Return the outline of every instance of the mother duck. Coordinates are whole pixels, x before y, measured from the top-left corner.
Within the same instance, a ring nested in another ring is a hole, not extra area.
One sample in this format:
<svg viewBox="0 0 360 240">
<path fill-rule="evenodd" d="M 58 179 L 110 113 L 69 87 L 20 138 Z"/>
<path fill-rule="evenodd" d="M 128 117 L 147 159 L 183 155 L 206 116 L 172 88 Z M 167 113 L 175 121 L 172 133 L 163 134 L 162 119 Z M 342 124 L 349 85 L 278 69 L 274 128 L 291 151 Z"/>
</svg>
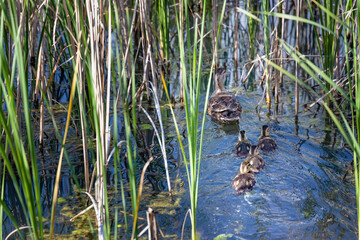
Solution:
<svg viewBox="0 0 360 240">
<path fill-rule="evenodd" d="M 241 104 L 237 100 L 234 96 L 228 93 L 224 88 L 224 83 L 226 75 L 226 68 L 217 68 L 214 81 L 215 85 L 215 89 L 210 98 L 209 101 L 207 112 L 211 117 L 223 123 L 231 123 L 239 121 L 241 116 L 242 108 Z"/>
</svg>

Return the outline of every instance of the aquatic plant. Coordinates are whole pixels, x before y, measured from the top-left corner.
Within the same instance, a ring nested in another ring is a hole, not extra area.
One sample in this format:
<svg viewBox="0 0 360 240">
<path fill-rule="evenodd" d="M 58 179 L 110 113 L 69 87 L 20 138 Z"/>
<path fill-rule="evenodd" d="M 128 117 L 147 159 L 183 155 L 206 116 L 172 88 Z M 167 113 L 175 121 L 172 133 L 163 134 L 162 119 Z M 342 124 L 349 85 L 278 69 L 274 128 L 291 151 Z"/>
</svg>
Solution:
<svg viewBox="0 0 360 240">
<path fill-rule="evenodd" d="M 4 138 L 0 146 L 1 161 L 3 176 L 1 184 L 2 186 L 0 204 L 0 221 L 3 222 L 3 210 L 9 218 L 10 217 L 20 237 L 25 240 L 25 236 L 20 228 L 17 218 L 13 215 L 4 198 L 4 189 L 5 174 L 9 174 L 13 183 L 15 189 L 24 215 L 26 227 L 21 228 L 30 232 L 34 239 L 40 239 L 44 237 L 43 227 L 42 210 L 40 198 L 40 192 L 39 178 L 34 140 L 33 129 L 31 117 L 31 103 L 28 98 L 28 81 L 27 72 L 28 68 L 26 64 L 27 56 L 29 50 L 26 46 L 26 42 L 20 24 L 26 19 L 25 11 L 19 16 L 17 13 L 17 8 L 14 1 L 1 1 L 0 38 L 1 46 L 11 52 L 0 51 L 0 65 L 1 79 L 0 83 L 3 106 L 0 110 L 0 123 Z M 28 5 L 26 1 L 22 7 L 27 10 Z M 1 228 L 0 233 L 1 239 L 3 235 Z M 22 123 L 25 119 L 25 125 Z M 26 134 L 22 134 L 24 130 Z"/>
<path fill-rule="evenodd" d="M 252 17 L 248 16 L 247 17 L 247 21 L 249 36 L 249 59 L 251 60 L 255 58 L 255 54 L 256 44 L 255 46 L 256 40 L 256 35 L 257 29 L 260 27 L 256 24 L 258 24 L 258 21 L 254 20 Z M 259 7 L 258 4 L 260 4 L 256 1 L 253 1 L 250 0 L 246 1 L 246 8 L 249 13 L 257 12 Z M 263 3 L 263 4 L 268 5 L 268 3 L 264 2 Z"/>
<path fill-rule="evenodd" d="M 270 38 L 269 29 L 269 16 L 265 14 L 264 16 L 263 14 L 264 21 L 263 23 L 264 39 L 265 55 L 268 60 L 269 58 L 270 47 L 270 43 L 269 36 Z M 265 71 L 266 95 L 266 101 L 268 105 L 268 107 L 269 109 L 271 105 L 271 101 L 270 88 L 271 88 L 270 83 L 270 70 L 267 61 L 265 64 L 265 68 L 264 73 Z M 266 1 L 262 1 L 262 8 L 263 12 L 269 12 L 269 0 L 264 0 Z"/>
<path fill-rule="evenodd" d="M 183 82 L 184 100 L 186 119 L 186 132 L 188 140 L 188 155 L 186 154 L 178 127 L 176 126 L 178 139 L 180 143 L 182 154 L 184 160 L 187 173 L 190 194 L 191 208 L 192 239 L 196 239 L 196 216 L 198 196 L 199 178 L 204 129 L 206 110 L 207 107 L 213 70 L 215 65 L 216 56 L 216 47 L 215 47 L 206 90 L 205 102 L 200 131 L 200 139 L 198 136 L 199 104 L 200 105 L 199 99 L 201 92 L 200 85 L 201 81 L 202 59 L 203 49 L 204 31 L 206 15 L 207 1 L 203 1 L 203 14 L 201 20 L 201 30 L 199 36 L 198 35 L 198 18 L 195 18 L 195 26 L 192 53 L 193 54 L 192 63 L 190 66 L 190 76 L 187 75 L 187 70 L 185 48 L 185 40 L 183 36 L 184 28 L 183 23 L 183 16 L 182 14 L 187 5 L 185 0 L 185 8 L 181 3 L 178 11 L 176 11 L 177 16 L 178 38 L 180 53 L 181 77 Z M 224 0 L 219 21 L 219 25 L 217 31 L 217 38 L 218 38 L 226 4 Z M 190 30 L 188 24 L 186 24 L 188 34 Z M 174 121 L 177 125 L 174 113 L 173 115 Z M 198 42 L 198 36 L 200 38 L 199 45 Z M 191 47 L 187 49 L 191 52 Z M 189 37 L 187 40 L 189 46 Z"/>
</svg>

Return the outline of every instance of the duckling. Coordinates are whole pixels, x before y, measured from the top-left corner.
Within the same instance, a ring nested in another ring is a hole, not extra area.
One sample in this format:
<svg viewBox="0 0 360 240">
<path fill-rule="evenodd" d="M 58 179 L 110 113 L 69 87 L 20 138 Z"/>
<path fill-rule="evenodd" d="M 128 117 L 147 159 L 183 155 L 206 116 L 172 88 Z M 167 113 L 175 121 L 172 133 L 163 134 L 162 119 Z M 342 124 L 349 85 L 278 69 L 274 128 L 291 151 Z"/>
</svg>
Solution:
<svg viewBox="0 0 360 240">
<path fill-rule="evenodd" d="M 257 145 L 252 145 L 250 149 L 248 157 L 247 156 L 246 161 L 250 164 L 251 170 L 252 172 L 257 173 L 265 166 L 265 162 L 261 156 L 260 157 L 259 148 Z"/>
<path fill-rule="evenodd" d="M 255 179 L 255 175 L 252 171 L 251 173 L 251 168 L 250 164 L 246 161 L 243 161 L 241 164 L 240 169 L 240 173 L 236 175 L 232 182 L 232 185 L 239 195 L 240 194 L 241 194 L 247 190 L 248 190 L 252 189 L 256 182 Z"/>
<path fill-rule="evenodd" d="M 241 104 L 237 101 L 235 97 L 227 92 L 224 88 L 224 83 L 226 75 L 226 68 L 219 68 L 216 72 L 214 81 L 215 85 L 215 89 L 212 95 L 209 100 L 208 108 L 207 109 L 207 113 L 213 118 L 223 123 L 231 123 L 239 121 L 241 116 L 242 108 Z"/>
<path fill-rule="evenodd" d="M 234 152 L 240 157 L 244 157 L 248 156 L 250 149 L 251 145 L 246 136 L 246 132 L 243 130 L 241 130 L 239 134 L 238 141 L 235 147 Z"/>
<path fill-rule="evenodd" d="M 261 135 L 259 139 L 258 146 L 259 146 L 261 150 L 268 152 L 274 151 L 276 149 L 277 145 L 275 141 L 270 137 L 270 130 L 268 126 L 267 125 L 263 125 L 261 131 Z"/>
</svg>

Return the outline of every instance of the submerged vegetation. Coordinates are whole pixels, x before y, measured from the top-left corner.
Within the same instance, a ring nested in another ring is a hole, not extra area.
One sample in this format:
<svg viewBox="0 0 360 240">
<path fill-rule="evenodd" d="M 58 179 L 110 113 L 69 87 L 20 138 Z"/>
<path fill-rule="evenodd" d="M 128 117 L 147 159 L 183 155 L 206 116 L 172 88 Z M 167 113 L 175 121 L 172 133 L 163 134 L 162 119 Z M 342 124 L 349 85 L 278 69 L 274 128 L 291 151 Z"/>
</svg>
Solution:
<svg viewBox="0 0 360 240">
<path fill-rule="evenodd" d="M 255 71 L 260 69 L 263 77 L 255 80 L 263 87 L 269 115 L 278 111 L 278 104 L 284 95 L 285 82 L 294 85 L 295 122 L 300 110 L 306 111 L 318 106 L 325 110 L 353 152 L 353 160 L 357 210 L 357 229 L 360 229 L 359 195 L 360 119 L 359 27 L 360 3 L 356 1 L 245 1 L 223 2 L 211 1 L 125 0 L 25 1 L 0 0 L 0 40 L 2 48 L 0 52 L 1 93 L 3 105 L 0 111 L 1 142 L 0 147 L 1 194 L 0 203 L 0 222 L 11 222 L 0 229 L 0 238 L 12 237 L 24 239 L 59 239 L 64 233 L 58 213 L 63 200 L 60 196 L 65 160 L 69 171 L 72 185 L 71 193 L 80 203 L 78 215 L 70 217 L 84 219 L 80 227 L 86 228 L 89 236 L 100 239 L 137 239 L 147 231 L 149 238 L 169 234 L 158 226 L 155 212 L 140 205 L 150 195 L 146 191 L 145 177 L 159 154 L 164 166 L 157 172 L 167 181 L 162 191 L 168 191 L 168 203 L 178 206 L 181 186 L 178 180 L 170 179 L 165 122 L 173 124 L 180 153 L 186 169 L 191 206 L 187 206 L 191 223 L 191 239 L 197 239 L 196 218 L 201 181 L 200 172 L 207 106 L 214 70 L 227 62 L 234 62 L 238 66 L 238 44 L 247 45 L 245 72 L 241 78 L 237 75 L 238 69 L 234 69 L 236 83 L 248 84 Z M 234 38 L 235 59 L 224 59 L 219 40 L 224 26 L 223 21 L 235 10 L 237 17 L 245 17 L 244 30 L 238 27 L 240 20 L 236 19 Z M 48 145 L 56 145 L 56 170 L 47 171 L 42 159 Z M 311 105 L 299 106 L 299 89 L 312 99 Z M 177 109 L 184 107 L 185 126 L 181 125 Z M 139 214 L 146 212 L 146 225 L 138 223 Z M 145 136 L 143 129 L 154 129 L 153 136 Z M 158 144 L 159 149 L 150 148 L 147 138 L 152 138 L 152 145 Z M 7 198 L 11 191 L 16 192 L 15 202 Z M 161 113 L 162 108 L 170 109 L 171 116 Z M 237 39 L 240 34 L 246 35 L 244 44 Z M 51 211 L 44 211 L 44 204 L 51 207 Z"/>
</svg>

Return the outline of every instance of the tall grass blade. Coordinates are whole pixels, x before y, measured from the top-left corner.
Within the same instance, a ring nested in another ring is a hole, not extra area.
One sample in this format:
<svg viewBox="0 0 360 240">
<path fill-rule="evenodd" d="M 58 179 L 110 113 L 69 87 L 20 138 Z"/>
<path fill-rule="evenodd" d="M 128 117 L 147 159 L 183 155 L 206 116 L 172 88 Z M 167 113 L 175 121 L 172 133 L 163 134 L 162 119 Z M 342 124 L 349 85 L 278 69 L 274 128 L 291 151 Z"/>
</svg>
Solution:
<svg viewBox="0 0 360 240">
<path fill-rule="evenodd" d="M 187 173 L 189 188 L 191 207 L 192 235 L 192 239 L 196 239 L 196 217 L 200 169 L 201 155 L 204 127 L 206 111 L 209 95 L 212 73 L 215 62 L 214 54 L 213 57 L 212 64 L 210 70 L 210 77 L 207 85 L 206 96 L 202 126 L 201 125 L 200 140 L 198 136 L 199 98 L 201 93 L 200 88 L 202 59 L 204 31 L 206 12 L 206 1 L 203 2 L 203 13 L 201 23 L 200 43 L 197 46 L 197 34 L 198 18 L 195 19 L 194 41 L 194 47 L 192 55 L 193 64 L 191 64 L 192 68 L 190 78 L 188 81 L 185 53 L 182 21 L 181 14 L 183 10 L 183 6 L 179 3 L 179 15 L 177 9 L 175 10 L 178 33 L 178 38 L 180 54 L 181 77 L 183 82 L 184 100 L 188 141 L 188 159 L 185 153 L 180 134 L 177 127 L 177 123 L 172 108 L 171 109 L 178 137 L 184 160 Z M 226 1 L 224 0 L 216 38 L 218 38 L 223 17 L 225 9 Z M 199 46 L 199 55 L 197 55 L 197 50 Z M 168 99 L 170 103 L 170 99 L 167 92 Z M 198 141 L 200 145 L 198 147 Z"/>
<path fill-rule="evenodd" d="M 25 220 L 34 239 L 39 239 L 43 238 L 43 227 L 40 188 L 35 151 L 35 147 L 33 135 L 33 129 L 31 117 L 31 109 L 28 98 L 28 81 L 26 61 L 26 51 L 23 28 L 25 24 L 25 13 L 28 6 L 26 1 L 21 7 L 21 15 L 18 14 L 14 1 L 1 1 L 1 25 L 0 34 L 2 47 L 6 46 L 8 41 L 12 39 L 14 52 L 9 56 L 5 56 L 5 52 L 1 51 L 0 62 L 0 70 L 2 74 L 1 88 L 2 96 L 6 96 L 3 103 L 7 106 L 1 109 L 1 125 L 6 134 L 5 140 L 6 146 L 10 146 L 12 160 L 16 168 L 18 176 L 13 175 L 13 168 L 8 159 L 4 157 L 5 150 L 1 152 L 7 169 L 12 179 L 26 219 Z M 21 135 L 23 127 L 21 118 L 25 120 L 25 128 L 26 136 Z M 5 120 L 4 108 L 7 110 L 7 120 Z M 5 25 L 9 34 L 5 34 Z M 17 178 L 21 181 L 21 185 L 18 184 Z M 13 91 L 17 91 L 15 99 Z M 14 87 L 15 78 L 17 87 Z"/>
</svg>

